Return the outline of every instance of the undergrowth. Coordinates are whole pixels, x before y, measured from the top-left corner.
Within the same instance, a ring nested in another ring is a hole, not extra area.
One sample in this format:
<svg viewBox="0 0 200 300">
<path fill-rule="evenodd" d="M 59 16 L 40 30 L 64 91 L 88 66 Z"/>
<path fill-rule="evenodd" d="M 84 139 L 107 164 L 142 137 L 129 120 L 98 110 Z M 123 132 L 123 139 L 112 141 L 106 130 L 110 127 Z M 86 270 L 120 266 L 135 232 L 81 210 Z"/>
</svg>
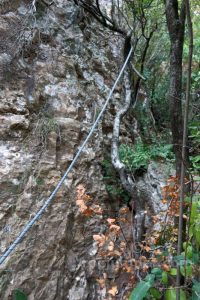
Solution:
<svg viewBox="0 0 200 300">
<path fill-rule="evenodd" d="M 154 145 L 145 145 L 143 142 L 139 141 L 133 146 L 128 145 L 124 144 L 121 144 L 119 150 L 119 155 L 121 160 L 131 172 L 141 168 L 147 168 L 150 161 L 161 159 L 164 160 L 170 160 L 170 161 L 174 160 L 174 155 L 172 151 L 172 146 L 171 144 L 161 145 L 156 144 Z"/>
<path fill-rule="evenodd" d="M 107 192 L 112 200 L 120 200 L 121 202 L 128 203 L 130 199 L 130 195 L 127 192 L 122 186 L 120 181 L 113 167 L 110 159 L 104 159 L 102 162 L 103 178 L 106 188 Z"/>
</svg>

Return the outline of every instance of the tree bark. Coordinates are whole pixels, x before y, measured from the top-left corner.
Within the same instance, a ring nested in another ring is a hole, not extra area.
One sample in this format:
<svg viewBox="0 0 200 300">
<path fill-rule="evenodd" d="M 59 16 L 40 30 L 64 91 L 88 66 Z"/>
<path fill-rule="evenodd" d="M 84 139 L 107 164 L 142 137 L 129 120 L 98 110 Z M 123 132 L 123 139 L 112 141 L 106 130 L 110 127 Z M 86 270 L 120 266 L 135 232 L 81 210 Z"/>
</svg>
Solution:
<svg viewBox="0 0 200 300">
<path fill-rule="evenodd" d="M 191 17 L 190 12 L 190 5 L 189 0 L 185 0 L 188 29 L 189 41 L 189 52 L 188 63 L 187 78 L 186 99 L 184 117 L 183 137 L 182 154 L 181 179 L 180 194 L 180 198 L 179 219 L 178 242 L 177 252 L 177 256 L 181 254 L 182 250 L 183 238 L 183 208 L 185 193 L 185 182 L 186 166 L 185 162 L 186 162 L 187 149 L 188 127 L 189 104 L 190 102 L 191 81 L 192 67 L 193 45 L 193 29 Z M 178 287 L 176 291 L 176 299 L 179 300 L 180 296 L 180 283 L 181 279 L 180 266 L 177 267 L 177 271 L 176 286 Z"/>
<path fill-rule="evenodd" d="M 126 166 L 122 163 L 119 157 L 119 146 L 120 126 L 122 119 L 126 115 L 130 108 L 132 103 L 131 98 L 131 86 L 130 82 L 129 73 L 127 68 L 124 73 L 125 98 L 125 103 L 119 110 L 116 115 L 113 126 L 113 134 L 111 152 L 112 163 L 115 169 L 118 173 L 120 177 L 121 182 L 125 190 L 128 191 L 131 196 L 133 219 L 133 232 L 134 250 L 137 251 L 137 246 L 142 240 L 145 229 L 145 205 L 143 197 L 140 196 L 140 191 L 135 183 L 134 179 L 131 173 L 127 170 Z"/>
<path fill-rule="evenodd" d="M 112 163 L 114 167 L 118 172 L 120 177 L 121 182 L 123 186 L 130 194 L 134 193 L 135 189 L 135 184 L 129 173 L 127 172 L 126 167 L 121 161 L 119 157 L 119 151 L 118 153 L 119 148 L 119 144 L 120 126 L 122 119 L 126 113 L 127 113 L 131 106 L 131 89 L 128 71 L 126 69 L 124 73 L 124 77 L 125 93 L 126 93 L 125 98 L 125 103 L 117 113 L 114 121 L 113 128 L 113 133 L 112 144 L 111 155 Z"/>
<path fill-rule="evenodd" d="M 183 45 L 184 41 L 185 21 L 185 4 L 183 0 L 179 13 L 178 0 L 166 0 L 165 4 L 166 8 L 166 13 L 167 25 L 169 33 L 171 43 L 170 60 L 170 81 L 168 97 L 170 113 L 171 123 L 172 139 L 173 147 L 176 159 L 176 172 L 178 177 L 180 177 L 181 171 L 182 155 L 181 151 L 182 147 L 183 127 L 182 102 L 182 67 Z"/>
</svg>

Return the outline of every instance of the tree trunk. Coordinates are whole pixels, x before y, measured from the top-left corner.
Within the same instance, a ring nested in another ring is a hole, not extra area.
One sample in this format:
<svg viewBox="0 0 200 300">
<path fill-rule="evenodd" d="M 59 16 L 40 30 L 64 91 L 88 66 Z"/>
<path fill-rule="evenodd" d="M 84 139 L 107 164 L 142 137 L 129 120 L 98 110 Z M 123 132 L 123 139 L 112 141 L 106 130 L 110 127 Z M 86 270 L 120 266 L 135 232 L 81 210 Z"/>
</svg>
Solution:
<svg viewBox="0 0 200 300">
<path fill-rule="evenodd" d="M 176 170 L 177 176 L 180 176 L 181 171 L 182 153 L 181 155 L 183 132 L 183 126 L 182 103 L 182 64 L 183 46 L 184 40 L 185 18 L 185 6 L 183 1 L 181 8 L 179 13 L 178 0 L 166 0 L 165 4 L 166 6 L 166 13 L 167 25 L 169 33 L 171 43 L 170 60 L 170 83 L 168 97 L 170 113 L 171 123 L 172 139 L 174 151 L 176 159 Z"/>
<path fill-rule="evenodd" d="M 185 0 L 186 6 L 187 21 L 188 25 L 189 45 L 188 67 L 187 74 L 187 79 L 186 98 L 184 118 L 183 136 L 182 157 L 183 159 L 181 169 L 181 173 L 180 198 L 179 219 L 178 242 L 177 252 L 177 256 L 181 255 L 182 249 L 183 239 L 183 235 L 185 232 L 185 228 L 182 226 L 184 225 L 183 220 L 184 205 L 185 189 L 185 171 L 186 167 L 184 162 L 186 161 L 187 149 L 188 125 L 189 105 L 190 101 L 191 83 L 192 66 L 193 44 L 193 29 L 190 11 L 190 4 L 189 0 Z M 179 300 L 180 296 L 181 273 L 180 267 L 178 264 L 177 269 L 176 285 L 178 288 L 176 291 L 176 299 L 178 299 Z"/>
<path fill-rule="evenodd" d="M 182 47 L 181 43 L 177 40 L 171 47 L 170 68 L 170 81 L 169 92 L 168 96 L 170 113 L 171 123 L 172 139 L 173 147 L 176 159 L 176 172 L 179 177 L 181 170 L 182 153 L 181 155 L 182 145 L 183 128 L 182 105 L 181 98 L 182 76 Z"/>
</svg>

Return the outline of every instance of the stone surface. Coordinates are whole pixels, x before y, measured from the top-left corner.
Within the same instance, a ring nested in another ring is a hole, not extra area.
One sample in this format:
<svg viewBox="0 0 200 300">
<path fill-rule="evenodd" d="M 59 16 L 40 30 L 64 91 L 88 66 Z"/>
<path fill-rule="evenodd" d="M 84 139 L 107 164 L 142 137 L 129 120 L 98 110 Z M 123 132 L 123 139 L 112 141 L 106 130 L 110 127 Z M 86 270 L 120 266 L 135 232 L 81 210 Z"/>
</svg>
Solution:
<svg viewBox="0 0 200 300">
<path fill-rule="evenodd" d="M 54 12 L 42 8 L 36 24 L 37 30 L 27 27 L 22 40 L 16 41 L 16 49 L 23 49 L 23 55 L 14 57 L 11 22 L 25 21 L 27 17 L 30 23 L 34 21 L 27 5 L 28 1 L 19 1 L 12 5 L 6 1 L 0 12 L 6 14 L 6 5 L 9 13 L 5 19 L 3 15 L 0 29 L 7 37 L 7 50 L 0 48 L 0 74 L 5 84 L 0 89 L 0 135 L 2 139 L 0 146 L 0 253 L 2 254 L 40 208 L 60 179 L 62 174 L 69 165 L 92 125 L 100 108 L 104 102 L 118 70 L 119 61 L 110 60 L 113 51 L 112 44 L 118 39 L 113 36 L 113 41 L 105 42 L 103 46 L 99 46 L 98 27 L 87 24 L 89 36 L 75 23 L 65 32 L 65 18 L 69 17 L 76 9 L 72 3 L 64 1 L 55 1 Z M 102 179 L 101 162 L 103 158 L 101 149 L 103 140 L 101 124 L 85 148 L 81 157 L 59 191 L 53 202 L 0 269 L 1 274 L 0 287 L 0 299 L 12 299 L 15 288 L 20 288 L 28 295 L 28 299 L 49 300 L 62 299 L 79 300 L 101 298 L 102 292 L 97 289 L 96 278 L 99 272 L 96 266 L 97 245 L 92 242 L 92 235 L 101 230 L 101 216 L 97 216 L 93 219 L 88 219 L 81 214 L 75 202 L 77 185 L 83 184 L 94 201 L 93 205 L 100 203 L 103 208 L 108 197 Z M 7 71 L 9 66 L 9 81 Z"/>
<path fill-rule="evenodd" d="M 38 14 L 36 18 L 28 6 L 32 1 L 4 1 L 0 7 L 1 15 L 9 14 L 0 18 L 0 29 L 7 37 L 7 51 L 2 44 L 0 50 L 0 75 L 4 83 L 1 87 L 0 94 L 0 234 L 0 255 L 5 251 L 24 227 L 35 215 L 49 196 L 77 152 L 95 120 L 111 88 L 120 65 L 120 53 L 122 43 L 118 37 L 98 27 L 88 16 L 84 20 L 86 29 L 81 29 L 76 21 L 65 31 L 66 23 L 77 9 L 72 1 L 60 0 L 54 1 L 50 9 L 38 6 Z M 116 261 L 112 257 L 107 261 L 98 262 L 97 251 L 97 244 L 93 242 L 92 235 L 105 232 L 106 228 L 101 215 L 97 215 L 93 218 L 83 217 L 76 204 L 76 187 L 81 184 L 85 187 L 86 192 L 92 199 L 92 205 L 100 205 L 105 212 L 105 217 L 110 217 L 111 203 L 104 184 L 101 164 L 104 158 L 104 146 L 109 152 L 112 129 L 113 116 L 122 94 L 122 89 L 117 88 L 105 118 L 98 126 L 81 156 L 51 204 L 0 269 L 0 299 L 12 300 L 14 289 L 23 289 L 30 300 L 79 300 L 106 299 L 106 290 L 97 284 L 96 279 L 102 277 L 106 268 L 111 280 L 116 280 L 115 268 L 109 267 Z M 156 198 L 155 210 L 159 203 L 160 190 L 156 170 L 151 168 L 145 178 L 141 178 L 141 184 L 148 184 L 152 194 Z M 23 39 L 11 39 L 14 22 L 27 25 L 24 30 Z M 13 52 L 14 41 L 17 52 Z M 122 132 L 127 131 L 123 125 Z"/>
</svg>

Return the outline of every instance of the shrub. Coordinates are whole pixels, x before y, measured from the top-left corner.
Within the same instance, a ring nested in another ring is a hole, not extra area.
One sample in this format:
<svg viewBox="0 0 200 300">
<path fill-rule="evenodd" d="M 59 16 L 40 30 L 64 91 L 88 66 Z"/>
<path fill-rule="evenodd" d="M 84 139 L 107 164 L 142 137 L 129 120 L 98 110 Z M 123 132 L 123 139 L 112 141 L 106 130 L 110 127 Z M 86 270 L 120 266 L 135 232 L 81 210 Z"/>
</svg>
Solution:
<svg viewBox="0 0 200 300">
<path fill-rule="evenodd" d="M 119 149 L 119 155 L 122 162 L 127 166 L 129 170 L 133 171 L 142 168 L 147 168 L 150 161 L 152 160 L 156 160 L 160 158 L 166 160 L 173 160 L 174 156 L 172 152 L 172 145 L 169 144 L 165 145 L 157 145 L 149 146 L 144 144 L 140 141 L 139 140 L 133 147 L 128 145 L 122 144 Z"/>
</svg>

